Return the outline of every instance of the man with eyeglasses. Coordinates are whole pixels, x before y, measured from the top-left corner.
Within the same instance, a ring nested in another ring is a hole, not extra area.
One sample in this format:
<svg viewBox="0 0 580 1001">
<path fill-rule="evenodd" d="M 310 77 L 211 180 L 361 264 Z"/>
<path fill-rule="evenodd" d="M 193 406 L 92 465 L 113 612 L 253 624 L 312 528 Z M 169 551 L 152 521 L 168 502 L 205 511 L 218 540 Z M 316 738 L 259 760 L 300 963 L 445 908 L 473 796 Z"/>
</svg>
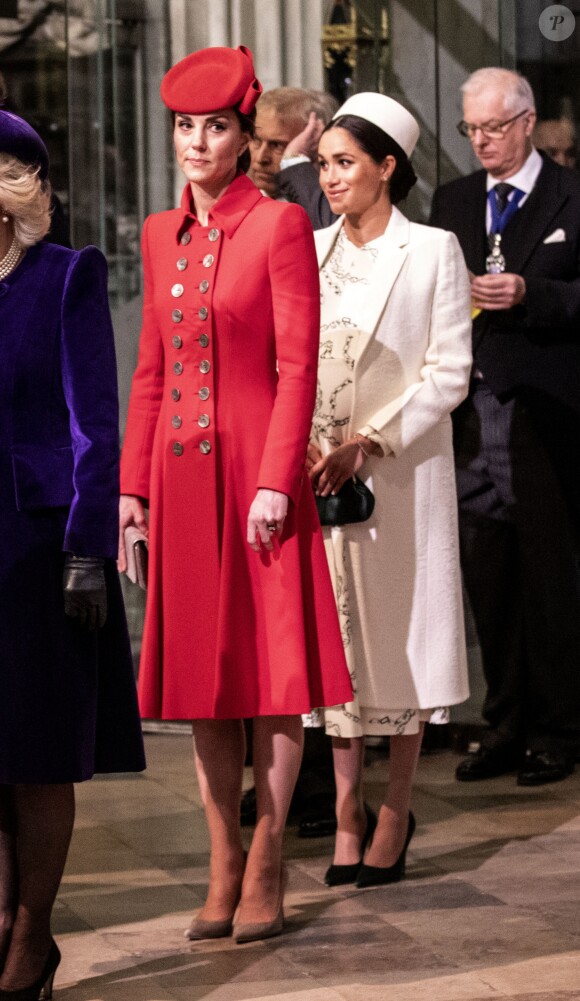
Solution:
<svg viewBox="0 0 580 1001">
<path fill-rule="evenodd" d="M 463 86 L 464 116 L 458 131 L 469 139 L 483 170 L 440 187 L 434 195 L 431 222 L 457 234 L 472 276 L 474 366 L 469 397 L 453 416 L 463 573 L 479 636 L 487 691 L 482 713 L 488 725 L 480 745 L 456 769 L 457 780 L 474 782 L 517 769 L 519 785 L 535 786 L 563 779 L 572 772 L 580 741 L 580 604 L 578 536 L 580 525 L 580 179 L 576 173 L 557 164 L 533 147 L 531 137 L 536 117 L 533 94 L 526 79 L 508 70 L 488 68 L 473 73 Z"/>
</svg>

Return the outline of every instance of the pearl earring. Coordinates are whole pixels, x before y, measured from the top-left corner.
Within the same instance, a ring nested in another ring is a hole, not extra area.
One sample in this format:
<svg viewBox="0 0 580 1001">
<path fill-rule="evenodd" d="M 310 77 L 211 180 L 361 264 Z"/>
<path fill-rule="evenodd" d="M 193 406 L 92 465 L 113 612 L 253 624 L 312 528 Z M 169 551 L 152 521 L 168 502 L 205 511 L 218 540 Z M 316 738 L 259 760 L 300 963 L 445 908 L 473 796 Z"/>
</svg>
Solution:
<svg viewBox="0 0 580 1001">
<path fill-rule="evenodd" d="M 4 224 L 8 223 L 9 219 L 10 218 L 6 215 L 2 215 L 1 219 Z"/>
</svg>

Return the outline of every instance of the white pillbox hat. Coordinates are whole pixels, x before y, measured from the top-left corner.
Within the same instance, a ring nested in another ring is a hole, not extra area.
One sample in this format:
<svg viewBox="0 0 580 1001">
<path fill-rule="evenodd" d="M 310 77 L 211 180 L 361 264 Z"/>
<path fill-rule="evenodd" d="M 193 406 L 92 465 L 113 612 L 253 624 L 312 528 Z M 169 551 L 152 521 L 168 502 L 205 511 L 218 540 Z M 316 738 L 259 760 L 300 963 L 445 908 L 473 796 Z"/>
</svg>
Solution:
<svg viewBox="0 0 580 1001">
<path fill-rule="evenodd" d="M 334 120 L 344 115 L 357 116 L 374 124 L 396 141 L 409 158 L 412 154 L 420 134 L 420 129 L 416 120 L 411 113 L 395 100 L 385 95 L 374 92 L 362 92 L 351 96 L 339 109 L 334 116 Z"/>
</svg>

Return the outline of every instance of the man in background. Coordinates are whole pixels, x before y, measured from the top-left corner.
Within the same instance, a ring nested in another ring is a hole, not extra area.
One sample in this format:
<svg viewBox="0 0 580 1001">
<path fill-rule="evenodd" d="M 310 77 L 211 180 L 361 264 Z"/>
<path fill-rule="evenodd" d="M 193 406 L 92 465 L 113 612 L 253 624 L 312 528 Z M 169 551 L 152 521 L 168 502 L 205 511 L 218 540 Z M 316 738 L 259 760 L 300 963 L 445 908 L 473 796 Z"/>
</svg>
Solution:
<svg viewBox="0 0 580 1001">
<path fill-rule="evenodd" d="M 528 81 L 516 72 L 488 67 L 474 72 L 463 85 L 464 117 L 457 128 L 469 141 L 483 169 L 438 188 L 434 195 L 431 223 L 456 233 L 472 276 L 474 365 L 469 396 L 453 415 L 463 574 L 478 631 L 487 688 L 483 714 L 488 725 L 479 748 L 458 765 L 456 776 L 461 781 L 483 780 L 516 769 L 518 785 L 533 786 L 561 780 L 571 773 L 580 741 L 580 597 L 578 536 L 580 523 L 580 176 L 534 149 L 535 100 Z"/>
<path fill-rule="evenodd" d="M 280 189 L 282 159 L 289 145 L 299 136 L 309 134 L 309 141 L 300 141 L 297 160 L 306 160 L 311 165 L 315 159 L 318 139 L 323 129 L 332 117 L 338 105 L 334 98 L 322 92 L 291 87 L 279 87 L 263 93 L 258 102 L 256 110 L 256 137 L 250 147 L 251 165 L 248 175 L 265 194 L 273 198 L 284 196 Z"/>
<path fill-rule="evenodd" d="M 544 119 L 536 123 L 532 137 L 532 141 L 536 148 L 545 152 L 558 164 L 572 169 L 576 167 L 577 157 L 576 136 L 574 122 L 569 117 L 562 117 L 558 119 Z"/>
</svg>

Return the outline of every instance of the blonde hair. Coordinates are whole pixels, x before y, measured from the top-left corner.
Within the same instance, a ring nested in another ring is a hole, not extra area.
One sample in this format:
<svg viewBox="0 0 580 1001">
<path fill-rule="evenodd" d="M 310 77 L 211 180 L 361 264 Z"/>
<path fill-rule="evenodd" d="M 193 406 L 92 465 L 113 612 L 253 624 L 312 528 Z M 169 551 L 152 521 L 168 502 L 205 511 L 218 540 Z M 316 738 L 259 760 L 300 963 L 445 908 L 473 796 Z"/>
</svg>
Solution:
<svg viewBox="0 0 580 1001">
<path fill-rule="evenodd" d="M 29 247 L 41 241 L 50 229 L 50 184 L 40 180 L 39 173 L 40 168 L 26 165 L 14 156 L 1 153 L 0 158 L 0 212 L 12 218 L 16 238 L 23 247 Z"/>
</svg>

